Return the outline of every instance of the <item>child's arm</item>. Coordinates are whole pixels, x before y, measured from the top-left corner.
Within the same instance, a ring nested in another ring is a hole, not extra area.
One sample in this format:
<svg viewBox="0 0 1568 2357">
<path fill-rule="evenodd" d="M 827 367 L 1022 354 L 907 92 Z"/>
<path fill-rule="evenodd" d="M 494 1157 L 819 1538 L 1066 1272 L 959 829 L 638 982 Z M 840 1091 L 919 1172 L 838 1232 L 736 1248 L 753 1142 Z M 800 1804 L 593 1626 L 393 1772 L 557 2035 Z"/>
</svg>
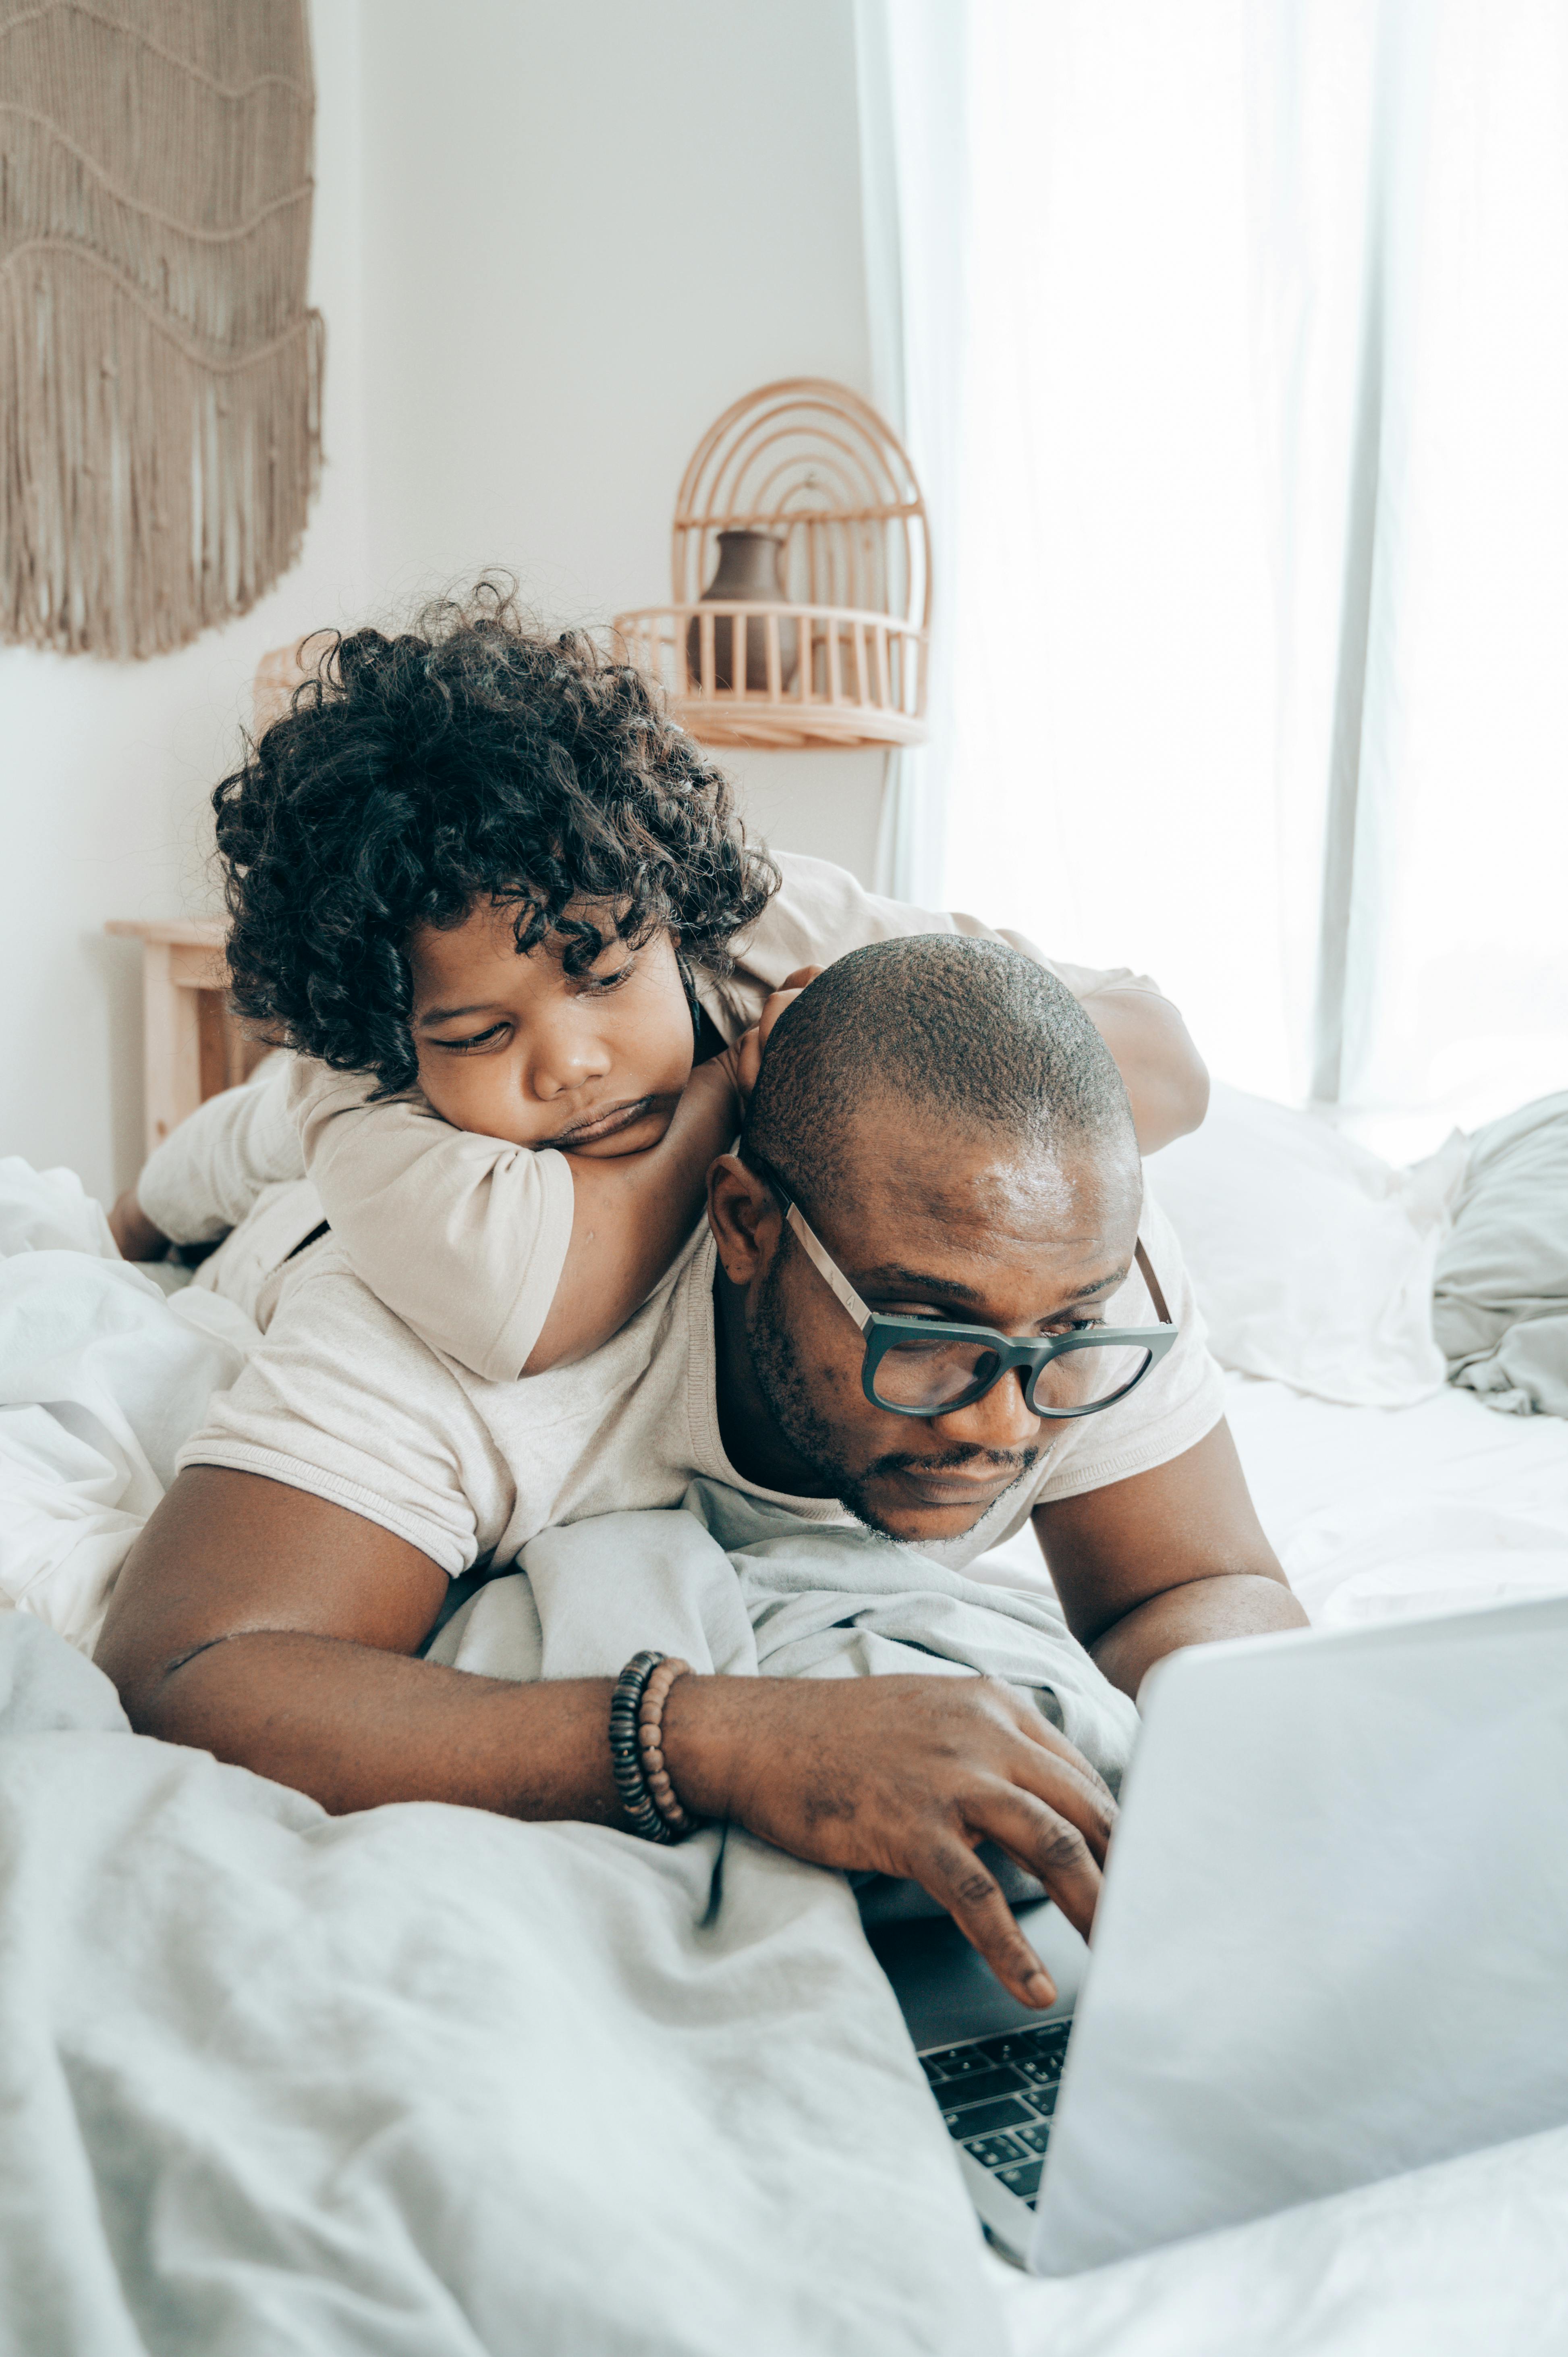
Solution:
<svg viewBox="0 0 1568 2357">
<path fill-rule="evenodd" d="M 734 968 L 722 977 L 700 969 L 696 976 L 698 996 L 721 1032 L 729 1039 L 757 1019 L 762 1003 L 792 969 L 827 963 L 870 942 L 929 933 L 953 933 L 1006 942 L 1054 973 L 1083 1005 L 1118 1062 L 1131 1103 L 1141 1152 L 1148 1155 L 1199 1125 L 1207 1110 L 1209 1078 L 1178 1012 L 1150 979 L 1123 969 L 1102 971 L 1052 961 L 1020 933 L 995 930 L 964 913 L 929 910 L 868 892 L 849 872 L 827 861 L 795 853 L 777 853 L 783 883 L 747 934 L 733 945 Z"/>
<path fill-rule="evenodd" d="M 663 1140 L 641 1153 L 611 1158 L 564 1156 L 572 1169 L 573 1211 L 570 1243 L 551 1306 L 521 1372 L 530 1375 L 584 1356 L 609 1339 L 645 1300 L 691 1233 L 704 1203 L 706 1175 L 713 1161 L 731 1145 L 740 1125 L 741 1103 L 734 1073 L 736 1049 L 694 1068 Z"/>
<path fill-rule="evenodd" d="M 1048 959 L 1024 936 L 1008 932 L 1003 937 L 1052 972 L 1078 998 L 1115 1060 L 1129 1098 L 1140 1155 L 1148 1156 L 1200 1125 L 1208 1110 L 1210 1078 L 1178 1010 L 1147 977 L 1134 976 L 1129 969 L 1097 971 Z"/>
<path fill-rule="evenodd" d="M 736 1048 L 694 1069 L 664 1138 L 643 1153 L 604 1158 L 532 1149 L 453 1128 L 417 1099 L 370 1102 L 370 1081 L 304 1067 L 294 1101 L 306 1167 L 334 1232 L 360 1278 L 431 1347 L 489 1380 L 510 1381 L 585 1354 L 614 1333 L 640 1305 L 691 1233 L 702 1209 L 706 1168 L 739 1127 Z"/>
<path fill-rule="evenodd" d="M 1119 1069 L 1129 1099 L 1140 1155 L 1146 1157 L 1198 1127 L 1207 1114 L 1210 1077 L 1176 1006 L 1155 990 L 1108 985 L 1085 994 L 1080 1003 L 1099 1030 Z"/>
</svg>

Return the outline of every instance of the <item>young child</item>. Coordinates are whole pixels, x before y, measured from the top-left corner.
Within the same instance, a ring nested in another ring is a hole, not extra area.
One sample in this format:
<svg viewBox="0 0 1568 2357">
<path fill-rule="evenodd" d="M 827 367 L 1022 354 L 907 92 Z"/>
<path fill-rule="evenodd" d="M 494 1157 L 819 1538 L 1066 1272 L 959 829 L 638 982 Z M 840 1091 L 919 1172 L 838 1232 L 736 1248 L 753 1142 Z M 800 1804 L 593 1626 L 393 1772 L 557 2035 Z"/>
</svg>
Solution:
<svg viewBox="0 0 1568 2357">
<path fill-rule="evenodd" d="M 586 1353 L 620 1328 L 669 1267 L 698 1219 L 708 1165 L 732 1141 L 765 1027 L 820 965 L 867 942 L 918 932 L 990 929 L 873 897 L 828 862 L 767 853 L 747 842 L 725 779 L 693 740 L 662 716 L 643 677 L 578 638 L 531 634 L 504 598 L 482 590 L 466 608 L 440 608 L 396 640 L 368 630 L 340 641 L 213 795 L 232 927 L 228 952 L 237 1005 L 296 1051 L 204 1105 L 156 1152 L 112 1221 L 127 1258 L 220 1237 L 270 1185 L 309 1175 L 330 1228 L 361 1279 L 428 1344 L 490 1380 L 508 1381 Z M 1146 1153 L 1202 1119 L 1208 1081 L 1178 1016 L 1145 978 L 1052 965 L 1097 1022 L 1121 1065 Z"/>
</svg>

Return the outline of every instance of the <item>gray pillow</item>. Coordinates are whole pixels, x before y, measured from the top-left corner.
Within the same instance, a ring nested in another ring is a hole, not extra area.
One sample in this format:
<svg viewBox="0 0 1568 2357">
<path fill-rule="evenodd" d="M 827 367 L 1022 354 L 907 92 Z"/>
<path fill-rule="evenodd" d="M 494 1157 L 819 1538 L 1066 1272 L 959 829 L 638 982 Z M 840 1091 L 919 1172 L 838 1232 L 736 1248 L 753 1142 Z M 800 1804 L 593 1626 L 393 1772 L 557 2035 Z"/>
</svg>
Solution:
<svg viewBox="0 0 1568 2357">
<path fill-rule="evenodd" d="M 1434 1277 L 1434 1323 L 1436 1339 L 1448 1360 L 1450 1379 L 1476 1391 L 1493 1407 L 1521 1414 L 1539 1412 L 1568 1417 L 1568 1091 L 1535 1102 L 1476 1134 L 1451 1232 L 1439 1251 Z"/>
</svg>

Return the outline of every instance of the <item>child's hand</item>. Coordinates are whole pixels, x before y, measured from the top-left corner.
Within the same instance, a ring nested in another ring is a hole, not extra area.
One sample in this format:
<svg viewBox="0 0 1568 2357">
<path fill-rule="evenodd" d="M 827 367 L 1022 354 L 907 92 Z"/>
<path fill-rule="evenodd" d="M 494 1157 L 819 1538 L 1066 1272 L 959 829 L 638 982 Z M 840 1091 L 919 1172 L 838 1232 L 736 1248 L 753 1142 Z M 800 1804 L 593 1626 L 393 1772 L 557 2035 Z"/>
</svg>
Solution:
<svg viewBox="0 0 1568 2357">
<path fill-rule="evenodd" d="M 757 1025 L 744 1033 L 734 1048 L 736 1084 L 744 1100 L 748 1099 L 757 1076 L 762 1052 L 771 1030 L 781 1013 L 822 970 L 819 964 L 799 967 L 787 977 L 784 985 L 768 996 Z"/>
<path fill-rule="evenodd" d="M 124 1191 L 108 1215 L 108 1225 L 123 1260 L 139 1262 L 157 1262 L 166 1258 L 169 1251 L 169 1239 L 155 1227 L 142 1209 L 134 1189 Z"/>
</svg>

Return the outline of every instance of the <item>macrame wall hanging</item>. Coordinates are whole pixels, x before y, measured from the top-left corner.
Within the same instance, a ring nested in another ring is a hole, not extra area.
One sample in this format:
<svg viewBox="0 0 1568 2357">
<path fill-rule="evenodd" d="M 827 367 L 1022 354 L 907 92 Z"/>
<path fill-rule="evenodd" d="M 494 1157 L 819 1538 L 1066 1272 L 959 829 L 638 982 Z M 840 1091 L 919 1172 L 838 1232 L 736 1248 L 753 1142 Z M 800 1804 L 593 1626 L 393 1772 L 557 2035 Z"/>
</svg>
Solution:
<svg viewBox="0 0 1568 2357">
<path fill-rule="evenodd" d="M 319 468 L 323 321 L 306 307 L 314 95 L 305 0 L 0 0 L 0 637 L 57 651 L 135 658 L 182 646 L 204 629 L 246 611 L 296 558 Z"/>
</svg>

